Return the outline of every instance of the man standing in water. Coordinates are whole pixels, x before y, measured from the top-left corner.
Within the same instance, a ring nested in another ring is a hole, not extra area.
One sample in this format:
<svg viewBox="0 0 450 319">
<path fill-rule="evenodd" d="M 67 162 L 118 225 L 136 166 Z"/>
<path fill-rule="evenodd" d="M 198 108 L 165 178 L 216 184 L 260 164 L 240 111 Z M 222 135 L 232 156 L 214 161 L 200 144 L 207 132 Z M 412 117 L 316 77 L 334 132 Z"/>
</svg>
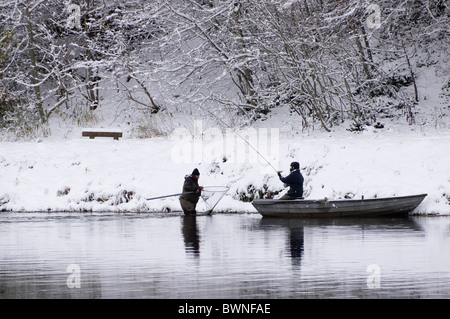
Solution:
<svg viewBox="0 0 450 319">
<path fill-rule="evenodd" d="M 281 181 L 289 186 L 290 188 L 287 193 L 280 198 L 280 200 L 284 200 L 303 199 L 303 185 L 304 179 L 299 169 L 299 162 L 292 162 L 290 166 L 290 174 L 286 177 L 282 177 L 280 172 L 277 173 Z"/>
<path fill-rule="evenodd" d="M 202 186 L 199 186 L 198 182 L 200 174 L 197 168 L 195 168 L 191 175 L 186 175 L 185 179 L 182 192 L 187 194 L 180 195 L 180 203 L 182 208 L 185 215 L 196 215 L 196 207 L 203 188 Z"/>
</svg>

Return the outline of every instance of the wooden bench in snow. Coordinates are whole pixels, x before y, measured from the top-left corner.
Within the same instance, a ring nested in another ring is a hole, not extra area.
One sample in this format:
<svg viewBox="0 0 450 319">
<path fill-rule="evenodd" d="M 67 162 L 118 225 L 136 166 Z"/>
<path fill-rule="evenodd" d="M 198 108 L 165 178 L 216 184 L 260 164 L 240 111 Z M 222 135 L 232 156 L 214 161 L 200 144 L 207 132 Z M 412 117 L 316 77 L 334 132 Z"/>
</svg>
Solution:
<svg viewBox="0 0 450 319">
<path fill-rule="evenodd" d="M 82 134 L 82 136 L 86 136 L 90 138 L 90 139 L 94 139 L 96 137 L 112 137 L 116 140 L 119 140 L 120 137 L 122 137 L 122 131 L 119 129 L 113 129 L 97 128 L 94 128 L 90 129 L 83 129 Z"/>
</svg>

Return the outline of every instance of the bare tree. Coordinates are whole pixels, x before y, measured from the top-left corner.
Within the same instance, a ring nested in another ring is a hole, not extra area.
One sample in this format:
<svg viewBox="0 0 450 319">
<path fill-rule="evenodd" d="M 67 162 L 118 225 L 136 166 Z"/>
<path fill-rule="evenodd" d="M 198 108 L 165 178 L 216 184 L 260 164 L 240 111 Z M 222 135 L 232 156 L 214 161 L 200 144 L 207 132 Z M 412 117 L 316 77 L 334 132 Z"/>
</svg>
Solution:
<svg viewBox="0 0 450 319">
<path fill-rule="evenodd" d="M 409 121 L 414 117 L 413 107 L 417 104 L 421 93 L 417 83 L 417 52 L 427 52 L 430 58 L 434 54 L 429 47 L 442 51 L 443 60 L 448 57 L 450 10 L 446 0 L 381 0 L 376 2 L 365 0 L 328 1 L 318 0 L 287 1 L 283 0 L 132 0 L 125 2 L 117 0 L 79 0 L 70 5 L 57 0 L 3 0 L 0 4 L 0 107 L 3 127 L 17 123 L 45 123 L 52 114 L 59 113 L 64 106 L 69 111 L 82 105 L 92 111 L 109 105 L 102 105 L 102 91 L 115 90 L 109 102 L 131 112 L 154 114 L 160 112 L 194 114 L 198 107 L 212 114 L 224 110 L 231 113 L 234 121 L 248 123 L 262 118 L 276 107 L 286 107 L 299 116 L 299 122 L 304 128 L 318 123 L 326 131 L 348 119 L 360 125 L 374 121 L 381 109 L 386 110 L 390 105 L 381 105 L 384 96 L 403 106 Z M 393 69 L 387 67 L 387 59 L 399 65 Z M 375 14 L 376 26 L 367 23 Z M 25 114 L 34 121 L 20 120 Z M 376 8 L 374 13 L 367 8 Z"/>
</svg>

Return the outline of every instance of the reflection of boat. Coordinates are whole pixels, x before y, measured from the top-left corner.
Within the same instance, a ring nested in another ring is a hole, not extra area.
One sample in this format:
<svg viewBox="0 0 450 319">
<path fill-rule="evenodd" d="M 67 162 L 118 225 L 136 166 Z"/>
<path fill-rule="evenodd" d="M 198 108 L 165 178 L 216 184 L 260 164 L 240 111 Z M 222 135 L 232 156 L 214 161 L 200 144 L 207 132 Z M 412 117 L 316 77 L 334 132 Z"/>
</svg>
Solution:
<svg viewBox="0 0 450 319">
<path fill-rule="evenodd" d="M 275 217 L 269 218 L 261 218 L 256 225 L 261 229 L 268 231 L 279 229 L 296 229 L 300 228 L 309 229 L 326 229 L 327 227 L 340 228 L 349 228 L 353 231 L 356 230 L 367 231 L 371 230 L 382 231 L 406 231 L 411 232 L 416 231 L 423 232 L 423 228 L 416 222 L 422 217 L 408 216 L 404 218 L 392 218 L 392 216 L 383 216 L 379 217 L 370 218 L 358 217 L 336 218 L 312 218 L 308 219 L 302 218 L 279 218 Z"/>
<path fill-rule="evenodd" d="M 417 207 L 428 194 L 421 194 L 419 195 L 366 199 L 322 200 L 284 200 L 262 199 L 254 200 L 252 203 L 258 212 L 265 217 L 297 217 L 304 218 L 325 217 L 329 218 L 338 217 L 354 217 L 391 216 L 399 216 L 406 215 Z"/>
</svg>

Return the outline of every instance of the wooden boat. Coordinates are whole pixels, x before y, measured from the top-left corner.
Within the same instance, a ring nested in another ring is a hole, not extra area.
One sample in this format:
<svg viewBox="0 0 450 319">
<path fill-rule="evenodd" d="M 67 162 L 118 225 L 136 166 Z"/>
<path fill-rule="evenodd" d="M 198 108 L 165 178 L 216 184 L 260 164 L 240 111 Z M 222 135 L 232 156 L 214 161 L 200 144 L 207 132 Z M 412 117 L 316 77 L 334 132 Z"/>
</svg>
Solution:
<svg viewBox="0 0 450 319">
<path fill-rule="evenodd" d="M 305 218 L 324 217 L 328 218 L 341 217 L 361 217 L 384 216 L 405 216 L 419 205 L 428 194 L 421 194 L 419 195 L 379 198 L 367 199 L 353 199 L 331 200 L 326 199 L 318 200 L 306 200 L 302 199 L 292 200 L 260 199 L 252 201 L 252 204 L 261 215 L 265 217 L 296 217 Z"/>
</svg>

